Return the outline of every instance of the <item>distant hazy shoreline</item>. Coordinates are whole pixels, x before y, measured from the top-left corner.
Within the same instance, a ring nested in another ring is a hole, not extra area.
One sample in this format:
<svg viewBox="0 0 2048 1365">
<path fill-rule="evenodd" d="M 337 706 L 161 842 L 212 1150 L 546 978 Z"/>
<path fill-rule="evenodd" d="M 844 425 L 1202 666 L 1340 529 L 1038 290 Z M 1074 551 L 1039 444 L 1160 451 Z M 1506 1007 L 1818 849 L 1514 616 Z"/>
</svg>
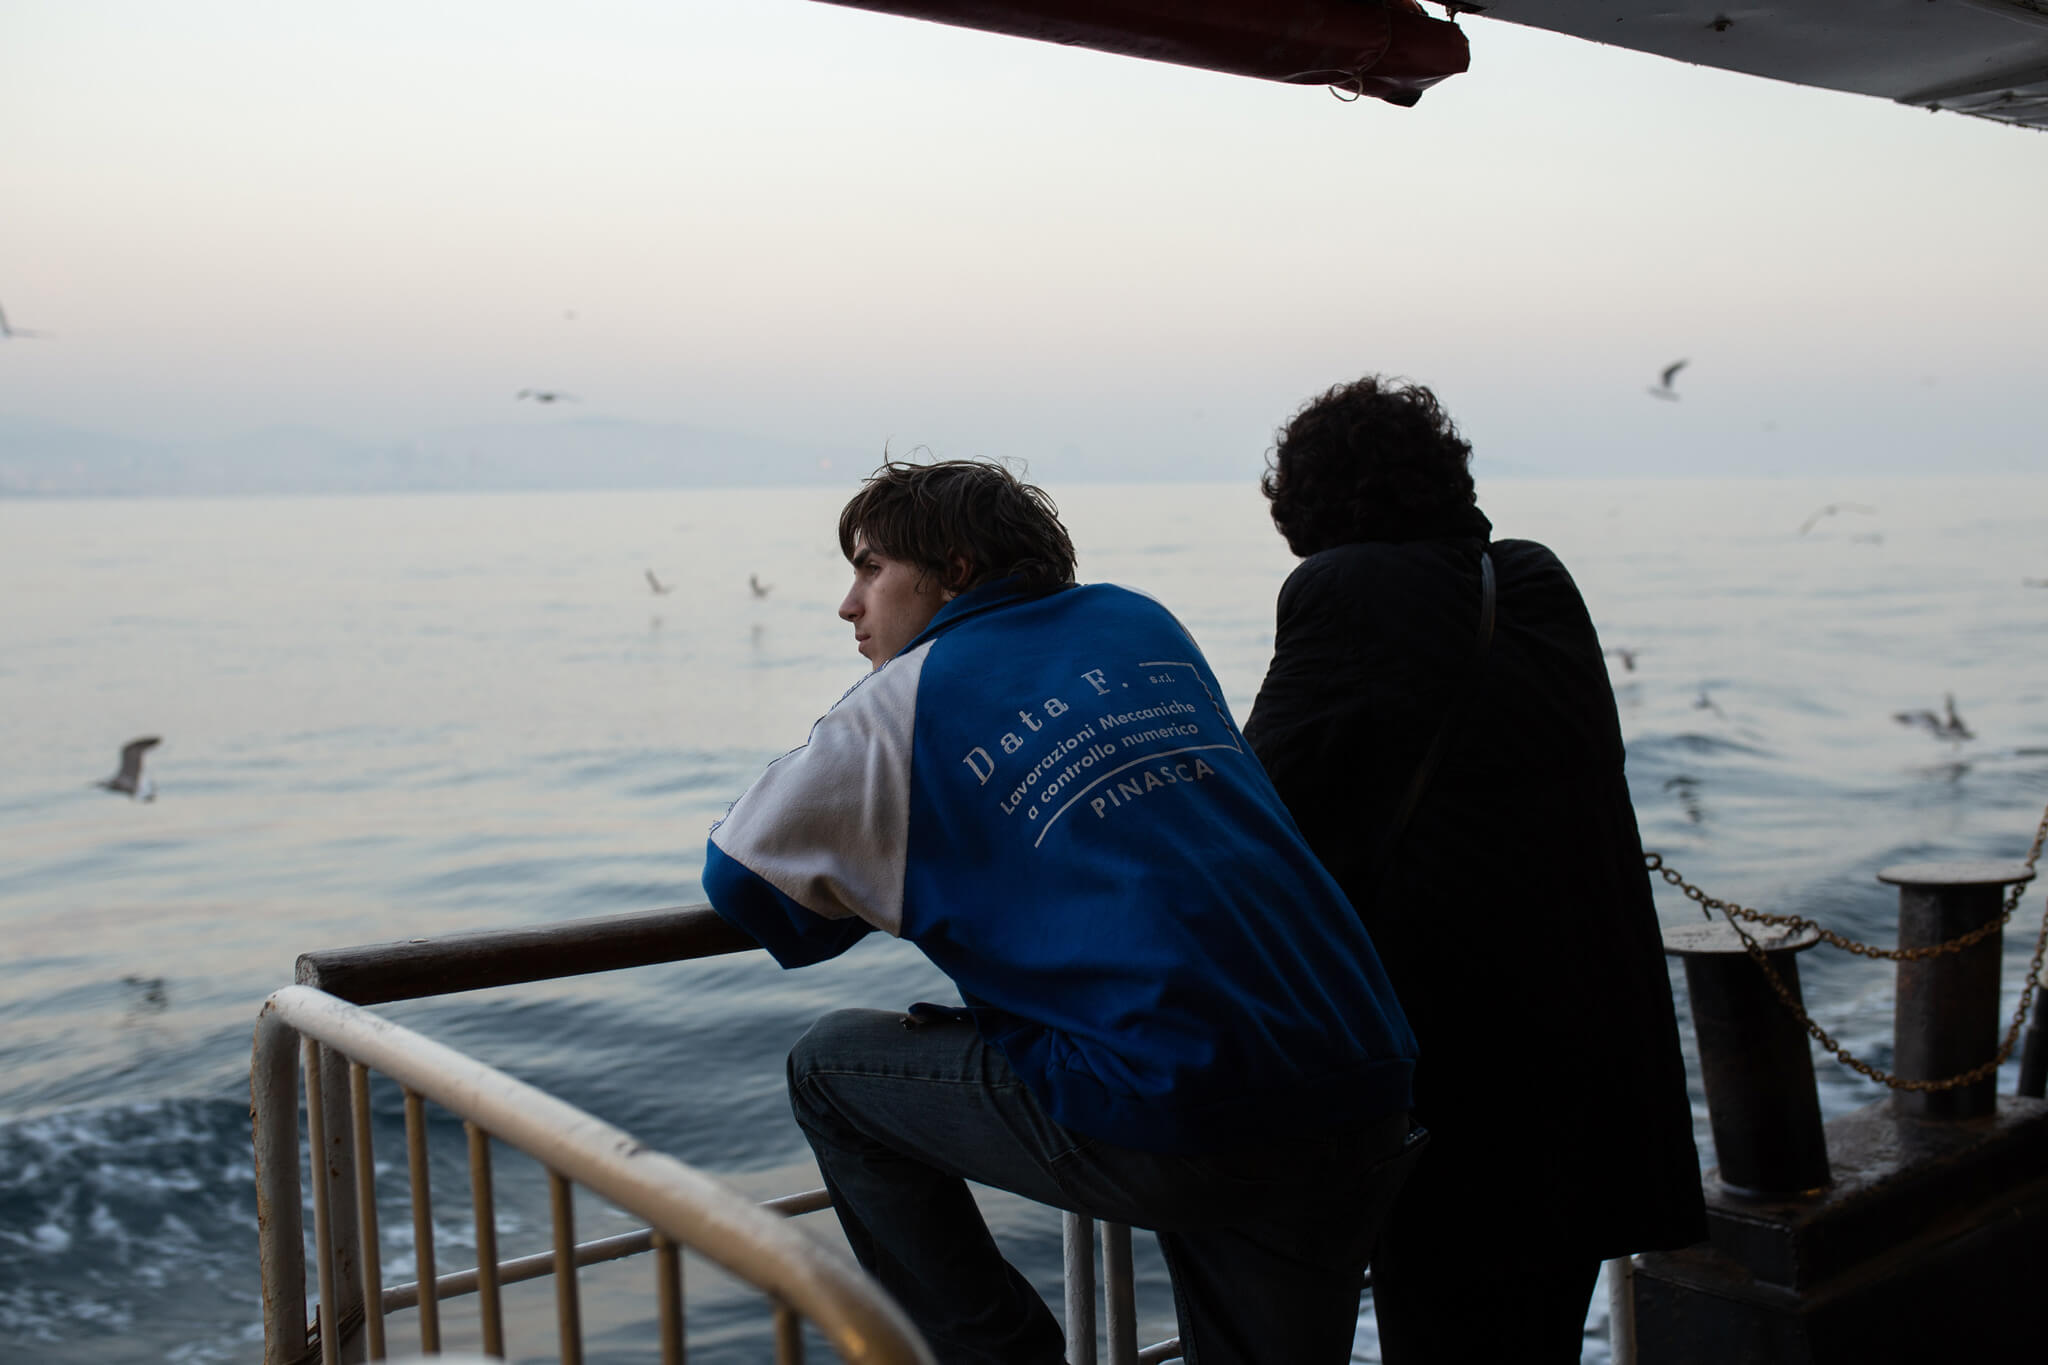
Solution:
<svg viewBox="0 0 2048 1365">
<path fill-rule="evenodd" d="M 305 427 L 269 428 L 204 442 L 155 442 L 97 432 L 0 418 L 0 497 L 43 497 L 533 491 L 579 489 L 793 485 L 828 481 L 871 466 L 874 457 L 858 450 L 678 425 L 579 417 L 448 429 L 405 440 L 365 440 Z"/>
<path fill-rule="evenodd" d="M 874 468 L 885 452 L 863 441 L 813 441 L 625 419 L 551 414 L 536 420 L 455 427 L 405 439 L 364 439 L 307 427 L 271 427 L 211 440 L 162 442 L 0 416 L 0 500 L 63 498 L 208 497 L 596 491 L 849 485 Z M 1264 452 L 1226 460 L 1212 452 L 1170 461 L 1100 458 L 1072 449 L 1021 461 L 1030 475 L 1049 484 L 1255 482 Z M 1474 455 L 1473 473 L 1482 481 L 1650 478 L 1659 480 L 1824 478 L 1845 485 L 1861 478 L 2000 478 L 2037 471 L 1993 468 L 1963 470 L 1931 464 L 1923 470 L 1814 471 L 1793 467 L 1771 472 L 1739 466 L 1705 477 L 1695 469 L 1607 471 L 1553 469 L 1480 451 Z"/>
</svg>

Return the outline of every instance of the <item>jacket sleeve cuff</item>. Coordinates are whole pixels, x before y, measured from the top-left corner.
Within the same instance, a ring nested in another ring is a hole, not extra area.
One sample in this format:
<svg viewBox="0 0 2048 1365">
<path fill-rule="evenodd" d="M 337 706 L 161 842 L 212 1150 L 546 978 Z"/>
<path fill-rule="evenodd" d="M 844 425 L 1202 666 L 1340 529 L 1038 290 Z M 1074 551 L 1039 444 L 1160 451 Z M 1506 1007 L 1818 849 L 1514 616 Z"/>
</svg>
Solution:
<svg viewBox="0 0 2048 1365">
<path fill-rule="evenodd" d="M 721 850 L 715 842 L 707 840 L 702 884 L 708 900 L 721 916 L 752 937 L 784 968 L 800 967 L 836 957 L 868 933 L 872 926 L 857 917 L 830 920 L 805 908 Z"/>
</svg>

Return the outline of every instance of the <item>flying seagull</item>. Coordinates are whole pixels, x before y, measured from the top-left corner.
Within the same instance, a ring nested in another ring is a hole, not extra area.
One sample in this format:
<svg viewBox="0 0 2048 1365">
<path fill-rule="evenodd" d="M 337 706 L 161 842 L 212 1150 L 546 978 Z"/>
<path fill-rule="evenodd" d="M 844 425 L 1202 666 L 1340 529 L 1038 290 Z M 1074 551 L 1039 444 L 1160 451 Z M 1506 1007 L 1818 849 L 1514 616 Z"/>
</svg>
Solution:
<svg viewBox="0 0 2048 1365">
<path fill-rule="evenodd" d="M 1651 387 L 1646 390 L 1651 395 L 1665 400 L 1678 401 L 1681 396 L 1674 387 L 1675 377 L 1690 361 L 1682 359 L 1664 368 L 1661 372 L 1660 385 Z"/>
<path fill-rule="evenodd" d="M 1620 647 L 1608 647 L 1603 650 L 1603 654 L 1617 656 L 1622 663 L 1624 671 L 1633 672 L 1636 667 L 1636 651 L 1630 648 Z"/>
<path fill-rule="evenodd" d="M 1692 775 L 1681 773 L 1667 779 L 1663 786 L 1664 791 L 1675 791 L 1682 810 L 1691 824 L 1704 824 L 1705 811 L 1698 792 L 1700 780 Z"/>
<path fill-rule="evenodd" d="M 573 395 L 557 391 L 522 389 L 515 394 L 515 401 L 531 398 L 537 403 L 550 404 L 560 401 L 578 401 Z"/>
<path fill-rule="evenodd" d="M 169 1007 L 165 981 L 162 976 L 146 977 L 132 973 L 122 976 L 122 983 L 140 993 L 140 1000 L 131 1004 L 131 1010 L 137 1013 L 160 1012 Z"/>
<path fill-rule="evenodd" d="M 749 586 L 755 598 L 765 598 L 773 590 L 774 584 L 763 584 L 759 579 L 757 574 L 749 574 Z"/>
<path fill-rule="evenodd" d="M 645 570 L 646 579 L 653 593 L 657 595 L 667 595 L 673 591 L 673 585 L 663 585 L 651 569 Z"/>
<path fill-rule="evenodd" d="M 1901 724 L 1925 729 L 1936 738 L 1958 742 L 1975 738 L 1973 733 L 1957 714 L 1952 692 L 1945 695 L 1945 714 L 1942 718 L 1925 709 L 1895 713 L 1893 719 Z"/>
<path fill-rule="evenodd" d="M 146 801 L 155 799 L 154 784 L 144 777 L 142 771 L 144 757 L 147 751 L 161 742 L 159 737 L 143 737 L 131 741 L 122 747 L 119 771 L 114 776 L 96 783 L 102 789 L 127 794 L 132 798 Z"/>
<path fill-rule="evenodd" d="M 1702 687 L 1697 697 L 1692 704 L 1694 709 L 1710 710 L 1718 716 L 1725 718 L 1725 713 L 1719 705 L 1710 696 L 1706 688 Z"/>
<path fill-rule="evenodd" d="M 1846 502 L 1829 504 L 1811 514 L 1800 526 L 1798 534 L 1805 535 L 1822 519 L 1846 511 L 1851 511 L 1866 514 L 1874 514 L 1877 509 L 1864 505 Z"/>
<path fill-rule="evenodd" d="M 0 309 L 0 339 L 33 338 L 40 338 L 48 335 L 40 332 L 13 328 L 8 322 L 3 309 Z"/>
</svg>

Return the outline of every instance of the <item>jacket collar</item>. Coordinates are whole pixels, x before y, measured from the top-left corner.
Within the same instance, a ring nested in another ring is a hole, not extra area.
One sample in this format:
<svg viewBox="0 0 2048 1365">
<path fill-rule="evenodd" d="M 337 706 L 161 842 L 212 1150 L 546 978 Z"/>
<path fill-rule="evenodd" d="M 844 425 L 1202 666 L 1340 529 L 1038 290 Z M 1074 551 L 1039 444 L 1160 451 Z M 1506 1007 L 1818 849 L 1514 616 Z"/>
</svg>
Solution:
<svg viewBox="0 0 2048 1365">
<path fill-rule="evenodd" d="M 1034 600 L 1073 588 L 1075 584 L 1069 583 L 1047 590 L 1028 590 L 1021 587 L 1014 576 L 1006 576 L 980 585 L 951 599 L 941 607 L 923 631 L 904 647 L 904 653 L 944 633 L 967 619 L 1025 601 Z"/>
<path fill-rule="evenodd" d="M 1382 533 L 1356 536 L 1349 543 L 1403 543 L 1431 540 L 1477 540 L 1483 545 L 1490 542 L 1492 527 L 1490 520 L 1475 506 L 1467 505 L 1415 523 Z"/>
</svg>

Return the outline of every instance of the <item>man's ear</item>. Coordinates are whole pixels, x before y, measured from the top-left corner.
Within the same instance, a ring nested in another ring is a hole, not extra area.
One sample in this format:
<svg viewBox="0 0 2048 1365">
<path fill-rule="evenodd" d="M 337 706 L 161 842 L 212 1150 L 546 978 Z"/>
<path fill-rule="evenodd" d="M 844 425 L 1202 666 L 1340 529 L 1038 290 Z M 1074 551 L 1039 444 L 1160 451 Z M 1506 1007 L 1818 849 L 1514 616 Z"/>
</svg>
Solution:
<svg viewBox="0 0 2048 1365">
<path fill-rule="evenodd" d="M 956 553 L 949 557 L 945 588 L 949 595 L 956 595 L 965 590 L 965 586 L 973 575 L 973 565 L 964 555 Z"/>
</svg>

